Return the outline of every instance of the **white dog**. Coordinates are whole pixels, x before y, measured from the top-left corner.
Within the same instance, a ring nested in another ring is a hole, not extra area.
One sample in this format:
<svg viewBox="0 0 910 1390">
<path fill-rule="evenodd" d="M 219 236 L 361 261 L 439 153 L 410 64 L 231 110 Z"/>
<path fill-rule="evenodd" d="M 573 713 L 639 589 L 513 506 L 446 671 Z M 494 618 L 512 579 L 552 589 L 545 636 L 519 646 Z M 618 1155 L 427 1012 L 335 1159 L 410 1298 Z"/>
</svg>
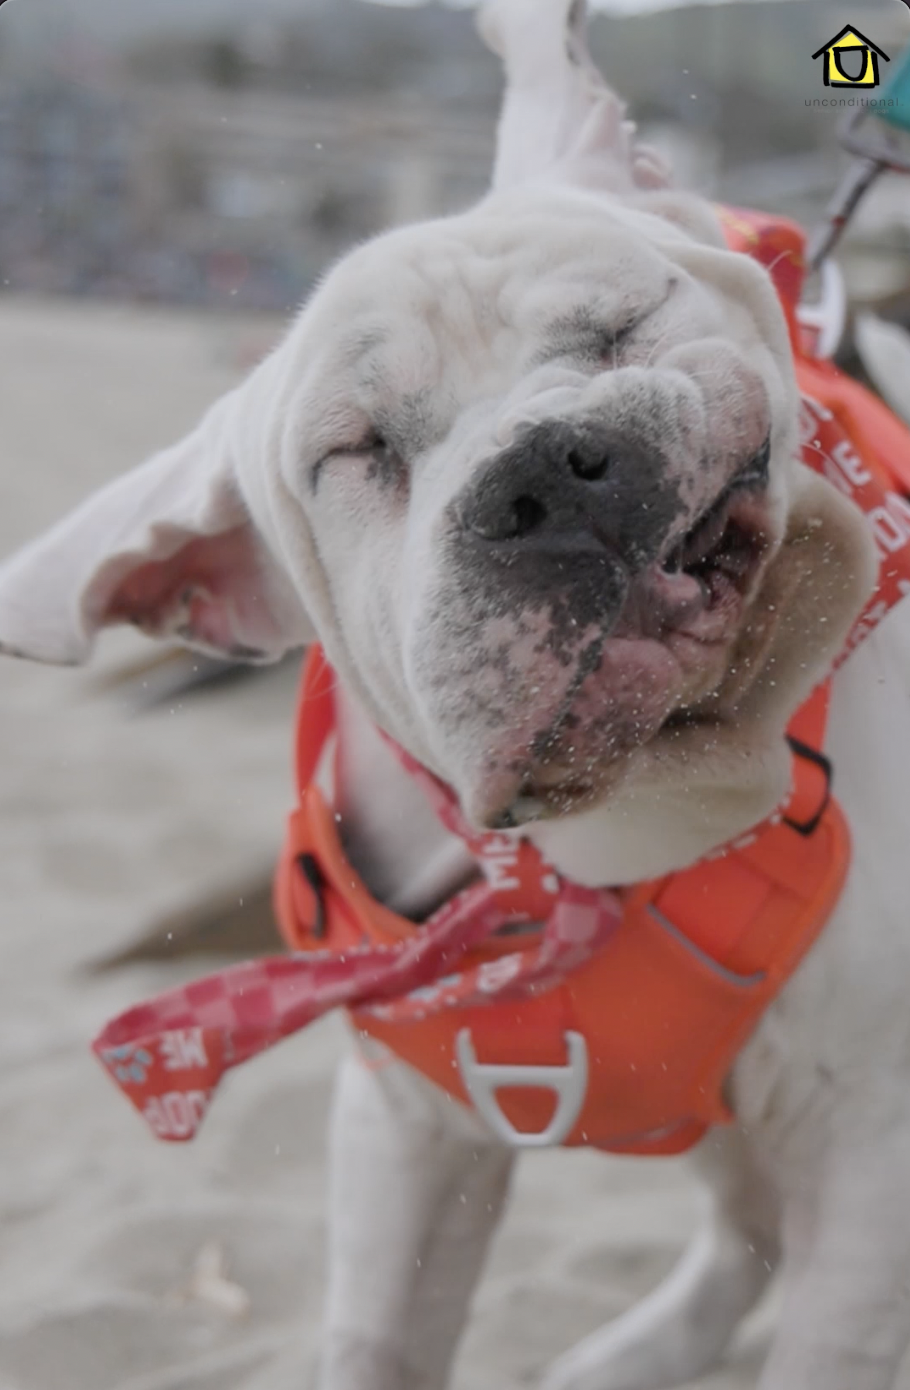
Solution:
<svg viewBox="0 0 910 1390">
<path fill-rule="evenodd" d="M 626 884 L 683 867 L 765 818 L 782 799 L 789 775 L 786 721 L 834 659 L 874 583 L 875 557 L 861 514 L 798 460 L 796 386 L 783 316 L 767 274 L 747 258 L 727 252 L 711 209 L 669 189 L 658 158 L 643 150 L 584 53 L 581 6 L 562 0 L 498 0 L 483 14 L 487 40 L 503 55 L 508 81 L 492 193 L 467 214 L 392 232 L 355 251 L 330 273 L 279 348 L 186 439 L 99 494 L 0 571 L 0 640 L 7 652 L 53 662 L 84 661 L 98 628 L 121 621 L 219 653 L 269 660 L 317 634 L 342 681 L 340 786 L 335 790 L 350 855 L 378 898 L 418 920 L 473 874 L 472 857 L 432 816 L 376 725 L 449 785 L 476 827 L 521 827 L 563 875 L 590 886 Z M 713 1185 L 712 1217 L 666 1283 L 630 1313 L 568 1353 L 548 1374 L 547 1390 L 660 1390 L 709 1370 L 780 1261 L 786 1298 L 761 1390 L 889 1390 L 910 1337 L 910 862 L 905 781 L 910 765 L 910 607 L 891 615 L 837 673 L 827 743 L 855 843 L 850 881 L 821 939 L 741 1052 L 728 1086 L 738 1125 L 714 1131 L 695 1157 Z M 506 1188 L 512 1154 L 483 1123 L 400 1062 L 373 1069 L 352 1058 L 341 1074 L 332 1130 L 331 1269 L 322 1390 L 441 1390 Z"/>
</svg>

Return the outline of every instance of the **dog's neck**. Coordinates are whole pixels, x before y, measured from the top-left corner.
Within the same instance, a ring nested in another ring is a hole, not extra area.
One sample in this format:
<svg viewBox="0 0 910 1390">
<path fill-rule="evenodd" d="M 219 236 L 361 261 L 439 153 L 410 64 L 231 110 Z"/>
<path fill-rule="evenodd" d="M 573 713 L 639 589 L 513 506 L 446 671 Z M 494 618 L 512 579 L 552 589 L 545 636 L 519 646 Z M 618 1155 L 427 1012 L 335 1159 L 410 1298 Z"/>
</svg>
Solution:
<svg viewBox="0 0 910 1390">
<path fill-rule="evenodd" d="M 587 886 L 621 885 L 655 877 L 690 864 L 758 823 L 779 803 L 786 790 L 790 758 L 782 740 L 771 755 L 751 760 L 747 779 L 739 762 L 729 776 L 676 796 L 656 788 L 652 795 L 641 789 L 575 815 L 527 827 L 525 832 L 564 876 Z M 346 852 L 375 897 L 403 915 L 420 920 L 477 874 L 476 864 L 464 843 L 446 831 L 428 806 L 423 790 L 408 774 L 358 703 L 340 690 L 337 702 L 340 753 L 334 794 Z"/>
<path fill-rule="evenodd" d="M 423 790 L 408 774 L 361 705 L 338 686 L 336 704 L 339 751 L 334 798 L 346 854 L 376 899 L 405 916 L 419 921 L 477 874 L 477 867 L 465 844 L 446 830 L 429 807 Z"/>
<path fill-rule="evenodd" d="M 620 886 L 652 879 L 688 867 L 718 848 L 735 840 L 767 818 L 785 799 L 790 779 L 791 755 L 782 737 L 771 746 L 755 752 L 749 760 L 718 768 L 716 779 L 648 786 L 637 783 L 612 795 L 609 800 L 577 814 L 550 820 L 528 827 L 527 834 L 562 875 L 584 886 Z"/>
</svg>

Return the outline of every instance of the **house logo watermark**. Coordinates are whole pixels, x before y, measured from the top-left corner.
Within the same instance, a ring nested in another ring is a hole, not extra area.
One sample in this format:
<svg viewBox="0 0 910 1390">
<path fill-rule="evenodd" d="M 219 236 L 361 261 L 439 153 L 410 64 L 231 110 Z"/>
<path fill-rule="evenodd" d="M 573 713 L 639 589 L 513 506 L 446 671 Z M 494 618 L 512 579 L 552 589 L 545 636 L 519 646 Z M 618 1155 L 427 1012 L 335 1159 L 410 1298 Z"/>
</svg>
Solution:
<svg viewBox="0 0 910 1390">
<path fill-rule="evenodd" d="M 838 89 L 857 89 L 868 92 L 878 87 L 880 83 L 879 59 L 890 62 L 890 56 L 853 26 L 848 24 L 813 55 L 813 60 L 823 59 L 823 82 L 826 87 Z"/>
<path fill-rule="evenodd" d="M 821 60 L 822 80 L 830 94 L 824 97 L 806 98 L 804 103 L 807 107 L 868 108 L 871 113 L 888 108 L 896 108 L 902 104 L 897 95 L 877 96 L 876 92 L 882 81 L 881 64 L 892 61 L 887 53 L 853 25 L 847 24 L 831 39 L 812 55 L 813 62 Z M 901 1 L 910 8 L 910 0 Z"/>
</svg>

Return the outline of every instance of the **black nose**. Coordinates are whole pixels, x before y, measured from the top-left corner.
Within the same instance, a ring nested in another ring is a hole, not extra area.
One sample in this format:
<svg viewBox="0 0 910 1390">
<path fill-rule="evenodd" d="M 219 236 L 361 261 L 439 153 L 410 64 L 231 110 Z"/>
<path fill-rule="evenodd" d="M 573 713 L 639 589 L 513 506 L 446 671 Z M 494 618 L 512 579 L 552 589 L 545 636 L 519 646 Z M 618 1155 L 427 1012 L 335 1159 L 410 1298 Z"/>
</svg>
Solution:
<svg viewBox="0 0 910 1390">
<path fill-rule="evenodd" d="M 629 529 L 630 511 L 642 511 L 641 486 L 647 475 L 653 485 L 653 471 L 634 459 L 635 448 L 623 448 L 620 456 L 592 431 L 586 434 L 561 422 L 547 422 L 532 428 L 482 470 L 456 502 L 461 528 L 485 542 L 519 543 L 549 550 L 582 540 L 622 550 Z"/>
<path fill-rule="evenodd" d="M 632 579 L 660 554 L 681 504 L 667 459 L 656 440 L 638 427 L 601 417 L 577 423 L 550 420 L 527 428 L 506 450 L 477 469 L 469 484 L 454 500 L 449 517 L 454 523 L 455 562 L 465 568 L 472 587 L 487 584 L 498 609 L 545 607 L 560 617 L 565 633 L 573 642 L 589 622 L 604 630 L 619 617 Z"/>
</svg>

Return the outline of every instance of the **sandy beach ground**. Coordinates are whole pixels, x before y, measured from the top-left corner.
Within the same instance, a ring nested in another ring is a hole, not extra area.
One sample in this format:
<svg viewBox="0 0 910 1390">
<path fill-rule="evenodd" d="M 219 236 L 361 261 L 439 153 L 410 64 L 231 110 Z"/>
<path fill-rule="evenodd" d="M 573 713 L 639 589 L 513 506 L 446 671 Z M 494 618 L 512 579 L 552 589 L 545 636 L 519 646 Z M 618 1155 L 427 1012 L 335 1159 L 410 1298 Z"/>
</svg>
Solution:
<svg viewBox="0 0 910 1390">
<path fill-rule="evenodd" d="M 322 1298 L 325 1121 L 335 1060 L 344 1045 L 343 1027 L 334 1017 L 231 1075 L 196 1142 L 188 1146 L 160 1145 L 113 1089 L 88 1051 L 89 1038 L 112 1013 L 212 964 L 183 960 L 94 973 L 92 962 L 125 946 L 171 909 L 256 878 L 275 853 L 290 793 L 289 756 L 293 671 L 142 714 L 104 678 L 150 648 L 131 634 L 110 637 L 89 671 L 57 671 L 8 660 L 0 668 L 0 1390 L 305 1390 L 312 1382 Z M 93 487 L 178 435 L 265 348 L 277 327 L 157 312 L 2 300 L 0 308 L 0 552 L 6 553 L 64 512 Z M 698 1194 L 679 1161 L 620 1161 L 589 1153 L 545 1153 L 524 1158 L 458 1362 L 454 1390 L 512 1390 L 529 1385 L 549 1358 L 639 1296 L 669 1268 L 697 1220 Z M 754 1384 L 771 1312 L 754 1317 L 722 1372 L 697 1383 L 704 1390 L 742 1390 Z"/>
</svg>

